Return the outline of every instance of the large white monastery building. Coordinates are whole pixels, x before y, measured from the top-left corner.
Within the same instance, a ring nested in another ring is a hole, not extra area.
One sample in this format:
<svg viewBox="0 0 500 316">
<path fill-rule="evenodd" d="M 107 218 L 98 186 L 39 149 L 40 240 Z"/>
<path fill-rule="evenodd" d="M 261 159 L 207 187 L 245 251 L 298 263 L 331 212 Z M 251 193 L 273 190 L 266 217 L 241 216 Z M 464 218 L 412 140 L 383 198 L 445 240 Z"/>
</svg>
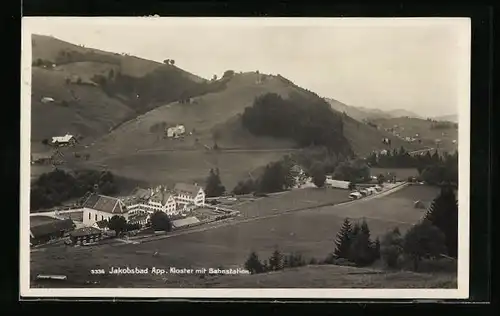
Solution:
<svg viewBox="0 0 500 316">
<path fill-rule="evenodd" d="M 101 195 L 93 194 L 88 198 L 84 204 L 83 224 L 87 226 L 92 226 L 98 222 L 104 220 L 109 220 L 112 216 L 117 215 L 125 217 L 126 219 L 133 218 L 140 214 L 145 214 L 150 215 L 157 211 L 165 212 L 168 215 L 176 215 L 205 205 L 205 193 L 202 187 L 195 184 L 177 183 L 174 188 L 170 190 L 163 186 L 159 186 L 153 189 L 145 189 L 137 188 L 130 197 L 122 199 Z"/>
</svg>

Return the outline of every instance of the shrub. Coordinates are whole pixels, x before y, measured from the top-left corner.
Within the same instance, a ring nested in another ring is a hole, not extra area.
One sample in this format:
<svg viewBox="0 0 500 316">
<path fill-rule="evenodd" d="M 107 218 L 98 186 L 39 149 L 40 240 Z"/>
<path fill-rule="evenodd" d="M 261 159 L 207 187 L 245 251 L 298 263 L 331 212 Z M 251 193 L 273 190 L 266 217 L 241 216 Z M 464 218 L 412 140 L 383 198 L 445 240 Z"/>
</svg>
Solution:
<svg viewBox="0 0 500 316">
<path fill-rule="evenodd" d="M 423 220 L 422 222 L 413 226 L 405 235 L 403 243 L 403 251 L 413 262 L 413 270 L 418 271 L 420 261 L 424 258 L 436 258 L 446 251 L 445 240 L 444 234 L 428 220 Z"/>
</svg>

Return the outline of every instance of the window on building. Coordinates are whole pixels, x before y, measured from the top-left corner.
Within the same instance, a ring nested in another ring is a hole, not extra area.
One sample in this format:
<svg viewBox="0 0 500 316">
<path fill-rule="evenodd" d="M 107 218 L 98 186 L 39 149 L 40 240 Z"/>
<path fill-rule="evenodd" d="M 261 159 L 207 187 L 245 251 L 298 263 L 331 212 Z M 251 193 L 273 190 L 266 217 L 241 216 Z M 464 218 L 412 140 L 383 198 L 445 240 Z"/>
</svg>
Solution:
<svg viewBox="0 0 500 316">
<path fill-rule="evenodd" d="M 90 221 L 91 217 L 91 214 L 90 211 L 88 215 L 90 216 L 88 216 Z"/>
<path fill-rule="evenodd" d="M 96 222 L 98 217 L 96 213 L 95 215 L 95 221 L 96 219 Z"/>
<path fill-rule="evenodd" d="M 104 220 L 104 216 L 102 214 L 101 216 L 101 220 Z"/>
</svg>

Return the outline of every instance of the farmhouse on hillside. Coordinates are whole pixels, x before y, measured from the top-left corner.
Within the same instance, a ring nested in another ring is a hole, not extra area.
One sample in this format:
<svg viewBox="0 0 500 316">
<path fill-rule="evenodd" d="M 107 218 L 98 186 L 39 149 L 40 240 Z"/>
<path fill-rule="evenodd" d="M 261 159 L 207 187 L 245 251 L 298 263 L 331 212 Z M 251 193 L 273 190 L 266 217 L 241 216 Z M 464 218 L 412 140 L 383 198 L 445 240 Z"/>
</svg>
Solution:
<svg viewBox="0 0 500 316">
<path fill-rule="evenodd" d="M 52 141 L 51 143 L 56 146 L 71 146 L 75 144 L 76 143 L 76 139 L 73 135 L 67 134 L 63 136 L 58 136 L 52 137 Z"/>
<path fill-rule="evenodd" d="M 123 216 L 126 220 L 128 217 L 128 213 L 126 208 L 124 204 L 120 199 L 112 197 L 101 195 L 95 194 L 91 194 L 83 204 L 83 224 L 86 226 L 93 226 L 97 222 L 105 220 L 109 220 L 115 215 Z"/>
<path fill-rule="evenodd" d="M 184 125 L 176 125 L 175 127 L 171 127 L 167 128 L 167 137 L 172 138 L 177 138 L 184 135 L 185 133 L 185 129 Z"/>
</svg>

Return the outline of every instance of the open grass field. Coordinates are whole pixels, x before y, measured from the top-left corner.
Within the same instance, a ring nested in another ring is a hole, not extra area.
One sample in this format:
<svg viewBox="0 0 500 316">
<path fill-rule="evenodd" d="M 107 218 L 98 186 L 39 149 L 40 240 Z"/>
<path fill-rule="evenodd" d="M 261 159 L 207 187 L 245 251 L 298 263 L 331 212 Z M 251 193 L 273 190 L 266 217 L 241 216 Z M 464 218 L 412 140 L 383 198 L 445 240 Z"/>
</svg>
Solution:
<svg viewBox="0 0 500 316">
<path fill-rule="evenodd" d="M 138 180 L 153 185 L 162 184 L 171 185 L 177 182 L 196 182 L 203 186 L 211 168 L 219 168 L 221 181 L 229 192 L 233 189 L 237 182 L 248 177 L 248 173 L 272 161 L 277 161 L 285 155 L 288 151 L 236 152 L 178 151 L 165 151 L 161 152 L 153 152 L 111 156 L 98 162 L 83 163 L 82 166 L 98 170 L 105 169 L 123 177 Z"/>
<path fill-rule="evenodd" d="M 419 174 L 417 169 L 415 168 L 370 168 L 371 175 L 373 176 L 377 176 L 380 174 L 384 174 L 384 175 L 390 172 L 391 173 L 395 174 L 397 181 L 405 181 L 410 177 L 417 177 Z"/>
<path fill-rule="evenodd" d="M 243 202 L 238 205 L 232 206 L 232 208 L 240 211 L 241 215 L 246 218 L 259 217 L 282 213 L 288 210 L 292 210 L 330 203 L 336 204 L 350 200 L 348 196 L 350 192 L 347 190 L 324 188 L 307 188 L 303 189 L 290 191 L 255 200 L 256 201 Z"/>
<path fill-rule="evenodd" d="M 361 200 L 350 204 L 325 207 L 281 215 L 183 235 L 136 245 L 105 245 L 97 247 L 48 249 L 31 253 L 31 270 L 33 274 L 46 273 L 65 273 L 72 282 L 80 283 L 89 280 L 90 269 L 101 268 L 107 269 L 112 266 L 147 267 L 191 267 L 195 268 L 242 267 L 250 251 L 255 250 L 262 259 L 268 257 L 277 246 L 284 253 L 299 252 L 307 258 L 324 259 L 334 248 L 334 239 L 345 217 L 350 217 L 352 220 L 366 218 L 373 236 L 378 236 L 397 226 L 403 231 L 422 218 L 424 210 L 413 209 L 413 199 L 429 199 L 438 191 L 434 188 L 423 186 L 410 186 L 390 195 L 365 201 Z M 100 286 L 133 286 L 139 284 L 162 282 L 163 286 L 191 286 L 203 281 L 198 277 L 172 277 L 166 284 L 156 276 L 151 275 L 141 276 L 123 276 L 96 277 L 101 279 Z M 263 198 L 259 210 L 262 214 L 271 213 L 272 205 L 266 206 Z M 152 256 L 155 251 L 159 252 L 158 256 Z"/>
</svg>

